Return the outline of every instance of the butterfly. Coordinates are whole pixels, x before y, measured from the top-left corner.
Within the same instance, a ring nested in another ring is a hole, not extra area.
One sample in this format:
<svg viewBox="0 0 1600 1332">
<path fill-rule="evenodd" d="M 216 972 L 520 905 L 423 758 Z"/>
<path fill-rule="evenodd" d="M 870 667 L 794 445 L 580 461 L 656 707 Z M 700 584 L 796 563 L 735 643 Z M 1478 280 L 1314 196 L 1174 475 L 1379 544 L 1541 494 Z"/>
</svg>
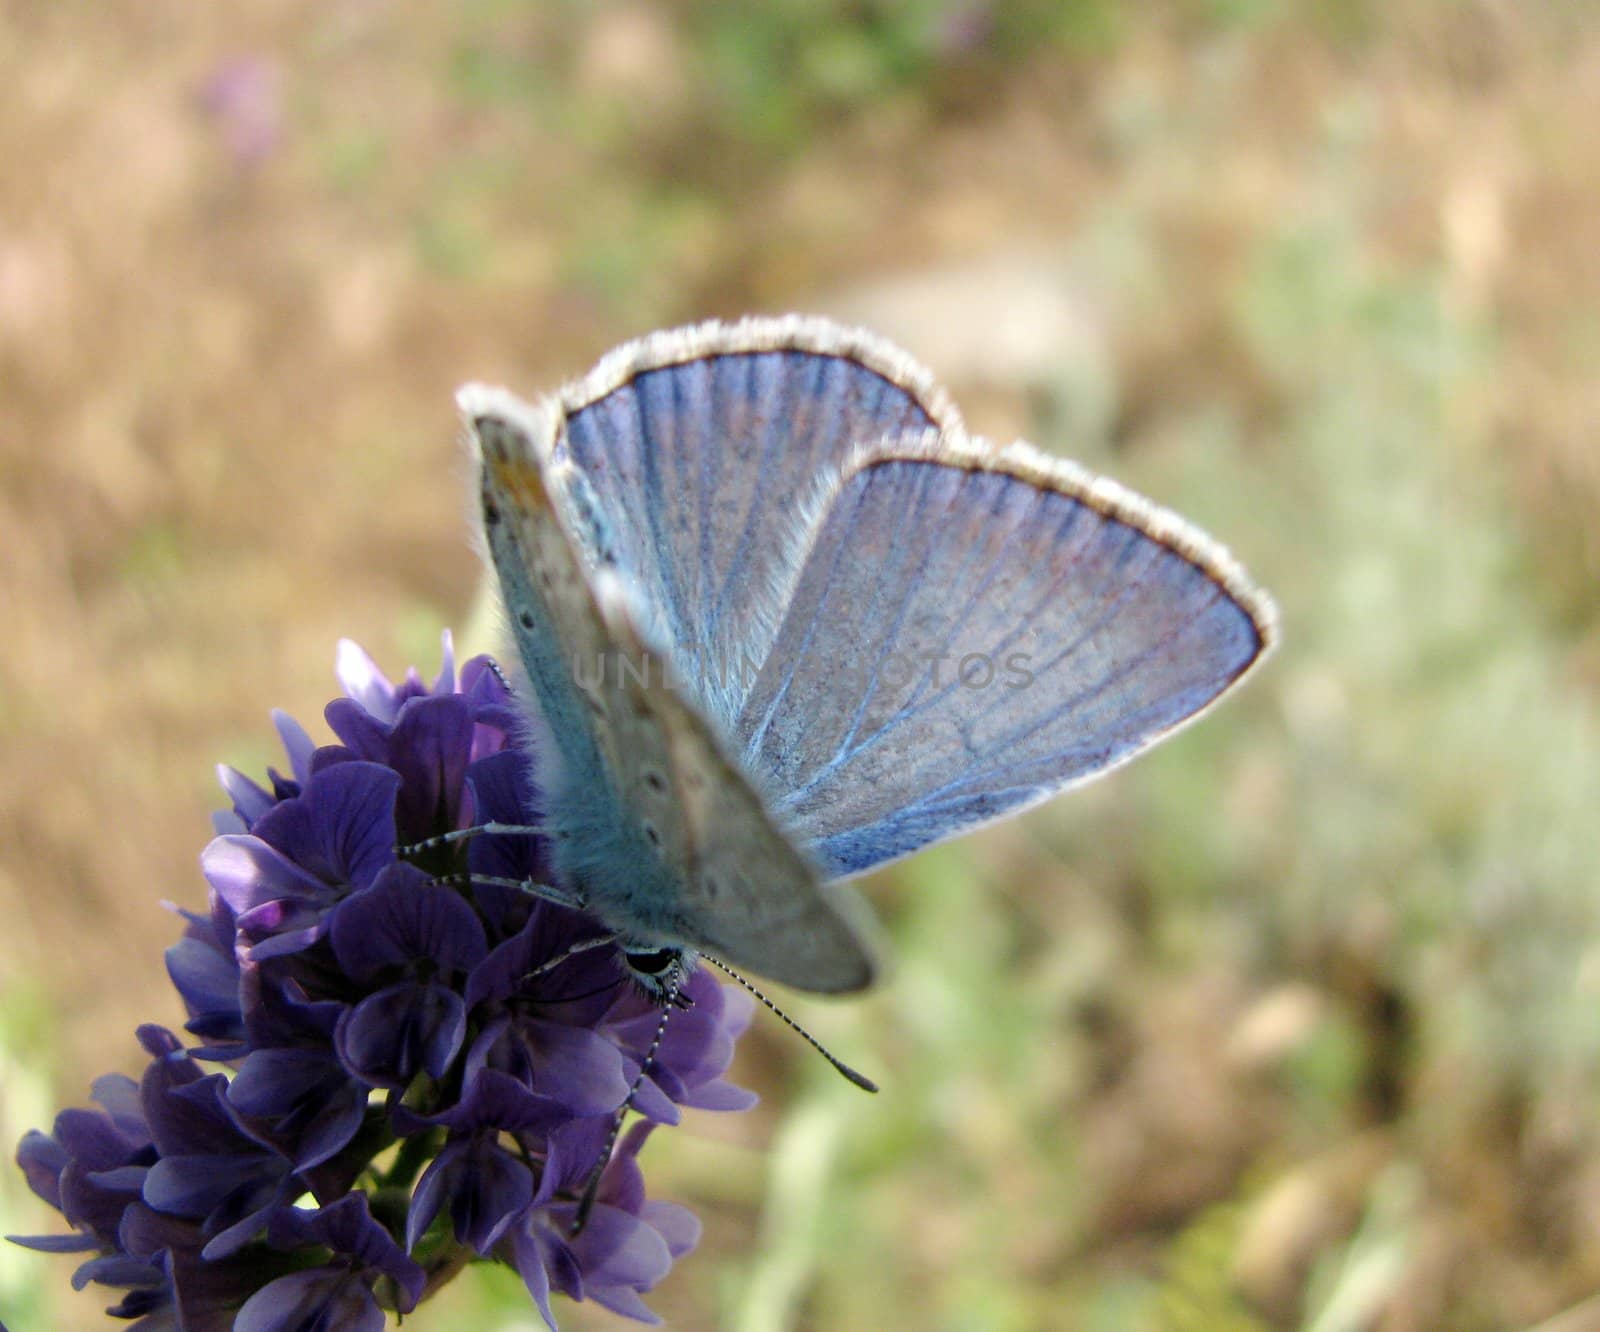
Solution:
<svg viewBox="0 0 1600 1332">
<path fill-rule="evenodd" d="M 879 337 L 816 317 L 786 316 L 658 332 L 615 349 L 586 376 L 531 405 L 505 390 L 470 384 L 458 396 L 480 463 L 483 533 L 527 684 L 558 898 L 584 907 L 612 930 L 642 979 L 706 955 L 807 991 L 848 993 L 870 985 L 877 969 L 870 916 L 846 879 L 1034 804 L 1125 762 L 1202 713 L 1262 660 L 1276 637 L 1274 606 L 1223 548 L 1188 523 L 1117 484 L 1020 442 L 1000 447 L 967 434 L 955 405 L 924 368 Z"/>
</svg>

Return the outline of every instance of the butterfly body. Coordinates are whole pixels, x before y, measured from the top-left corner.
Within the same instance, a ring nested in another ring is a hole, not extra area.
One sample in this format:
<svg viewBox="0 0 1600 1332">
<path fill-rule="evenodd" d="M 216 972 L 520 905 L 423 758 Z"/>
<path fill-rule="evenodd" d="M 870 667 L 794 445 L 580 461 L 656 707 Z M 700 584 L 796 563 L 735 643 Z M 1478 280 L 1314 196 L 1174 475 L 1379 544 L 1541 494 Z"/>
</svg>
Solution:
<svg viewBox="0 0 1600 1332">
<path fill-rule="evenodd" d="M 592 374 L 533 407 L 498 389 L 464 389 L 461 403 L 479 447 L 485 531 L 511 629 L 556 766 L 546 774 L 557 877 L 633 949 L 704 951 L 804 989 L 845 992 L 869 984 L 875 968 L 859 902 L 837 881 L 1026 806 L 1122 762 L 1200 713 L 1263 656 L 1273 636 L 1273 609 L 1229 555 L 1189 525 L 1121 488 L 1021 444 L 1001 449 L 966 435 L 954 407 L 922 368 L 871 335 L 793 316 L 655 334 L 608 356 Z"/>
</svg>

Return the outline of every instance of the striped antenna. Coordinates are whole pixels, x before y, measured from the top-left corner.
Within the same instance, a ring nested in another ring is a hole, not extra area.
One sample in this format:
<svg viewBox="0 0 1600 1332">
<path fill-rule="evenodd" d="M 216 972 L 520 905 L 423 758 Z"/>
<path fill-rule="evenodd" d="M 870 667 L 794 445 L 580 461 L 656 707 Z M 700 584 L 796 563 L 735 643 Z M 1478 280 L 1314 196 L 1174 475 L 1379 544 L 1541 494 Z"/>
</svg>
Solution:
<svg viewBox="0 0 1600 1332">
<path fill-rule="evenodd" d="M 707 954 L 699 954 L 707 961 L 729 976 L 758 999 L 778 1018 L 808 1043 L 843 1076 L 854 1085 L 870 1093 L 875 1093 L 880 1089 L 874 1082 L 836 1057 L 803 1027 L 780 1008 L 750 981 L 725 963 Z"/>
</svg>

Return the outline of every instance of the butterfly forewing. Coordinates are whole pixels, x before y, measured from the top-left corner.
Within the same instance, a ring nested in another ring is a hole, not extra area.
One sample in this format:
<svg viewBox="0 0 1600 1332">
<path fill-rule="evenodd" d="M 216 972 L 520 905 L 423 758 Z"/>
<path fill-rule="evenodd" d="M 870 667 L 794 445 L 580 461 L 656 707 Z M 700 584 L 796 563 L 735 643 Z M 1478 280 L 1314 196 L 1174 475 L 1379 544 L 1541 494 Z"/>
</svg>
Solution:
<svg viewBox="0 0 1600 1332">
<path fill-rule="evenodd" d="M 700 327 L 659 334 L 620 349 L 558 397 L 563 422 L 557 450 L 579 467 L 595 514 L 585 525 L 635 585 L 661 628 L 686 691 L 716 724 L 729 727 L 772 643 L 814 526 L 816 500 L 827 493 L 861 442 L 937 425 L 955 428 L 957 413 L 924 370 L 877 338 L 820 320 L 789 317 Z"/>
<path fill-rule="evenodd" d="M 615 802 L 611 776 L 616 762 L 609 729 L 599 726 L 600 698 L 574 664 L 596 659 L 610 649 L 609 637 L 593 609 L 588 573 L 577 556 L 558 516 L 549 478 L 548 445 L 554 424 L 549 416 L 502 391 L 469 385 L 458 397 L 478 448 L 485 539 L 499 581 L 508 624 L 555 752 L 543 755 L 546 766 L 560 764 L 559 785 L 591 792 L 603 818 Z"/>
<path fill-rule="evenodd" d="M 548 418 L 503 393 L 473 389 L 462 400 L 482 453 L 486 531 L 517 641 L 542 716 L 553 733 L 562 761 L 550 791 L 555 862 L 563 881 L 629 945 L 648 950 L 670 945 L 708 951 L 779 980 L 815 990 L 859 990 L 873 977 L 872 955 L 848 917 L 849 905 L 824 893 L 814 866 L 775 826 L 765 807 L 667 673 L 664 656 L 641 627 L 648 614 L 617 569 L 596 565 L 569 530 L 583 516 L 573 513 L 566 463 L 552 458 L 547 446 Z"/>
</svg>

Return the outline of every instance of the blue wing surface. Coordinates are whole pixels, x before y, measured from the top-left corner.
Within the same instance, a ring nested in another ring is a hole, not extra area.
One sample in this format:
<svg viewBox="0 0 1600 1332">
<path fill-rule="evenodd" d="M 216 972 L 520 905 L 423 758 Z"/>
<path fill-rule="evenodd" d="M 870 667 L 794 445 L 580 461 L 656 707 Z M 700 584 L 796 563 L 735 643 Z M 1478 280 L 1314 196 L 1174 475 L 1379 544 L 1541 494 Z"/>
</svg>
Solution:
<svg viewBox="0 0 1600 1332">
<path fill-rule="evenodd" d="M 868 463 L 845 480 L 822 518 L 770 653 L 734 724 L 745 762 L 784 827 L 835 877 L 849 876 L 1024 807 L 1125 761 L 1207 707 L 1261 656 L 1272 635 L 1272 609 L 1226 553 L 1192 528 L 1121 489 L 1016 446 L 1006 456 L 975 440 L 946 459 L 928 444 Z"/>
<path fill-rule="evenodd" d="M 832 491 L 854 450 L 887 436 L 958 424 L 956 412 L 925 370 L 879 339 L 817 319 L 791 317 L 702 326 L 653 336 L 612 353 L 590 376 L 564 390 L 558 400 L 563 419 L 555 455 L 575 464 L 584 513 L 576 524 L 596 562 L 613 564 L 630 580 L 653 615 L 655 636 L 666 641 L 681 689 L 722 730 L 730 727 L 771 648 L 815 525 L 814 498 Z"/>
</svg>

